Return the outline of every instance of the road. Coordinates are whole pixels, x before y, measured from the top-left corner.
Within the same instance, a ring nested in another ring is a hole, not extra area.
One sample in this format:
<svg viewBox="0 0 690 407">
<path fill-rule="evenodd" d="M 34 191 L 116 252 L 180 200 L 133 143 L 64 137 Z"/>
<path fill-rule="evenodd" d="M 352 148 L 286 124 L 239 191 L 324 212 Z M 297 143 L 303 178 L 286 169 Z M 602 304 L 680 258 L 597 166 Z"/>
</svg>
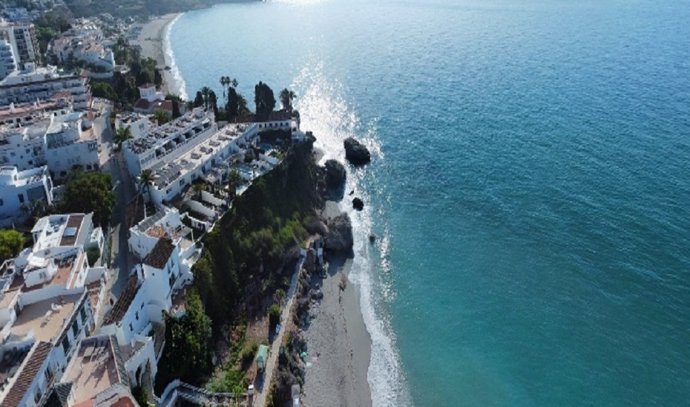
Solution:
<svg viewBox="0 0 690 407">
<path fill-rule="evenodd" d="M 100 142 L 101 150 L 99 154 L 102 170 L 111 173 L 112 182 L 115 187 L 116 203 L 112 216 L 110 237 L 111 245 L 111 267 L 114 271 L 111 276 L 112 292 L 117 297 L 125 285 L 130 271 L 134 265 L 128 250 L 128 229 L 126 225 L 126 206 L 135 197 L 136 191 L 134 184 L 127 170 L 121 154 L 114 151 L 113 147 L 113 131 L 111 127 L 109 118 L 111 113 L 112 106 L 106 104 L 101 111 L 101 115 L 94 120 L 94 129 L 100 136 Z"/>
</svg>

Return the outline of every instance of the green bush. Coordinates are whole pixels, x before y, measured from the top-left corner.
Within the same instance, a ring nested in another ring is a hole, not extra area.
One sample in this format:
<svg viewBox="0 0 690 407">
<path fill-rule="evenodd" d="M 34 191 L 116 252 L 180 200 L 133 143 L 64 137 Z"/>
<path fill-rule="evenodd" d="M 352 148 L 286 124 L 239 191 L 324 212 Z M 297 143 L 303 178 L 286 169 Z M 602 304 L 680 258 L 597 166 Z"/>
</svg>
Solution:
<svg viewBox="0 0 690 407">
<path fill-rule="evenodd" d="M 273 304 L 269 307 L 268 311 L 269 323 L 271 327 L 272 328 L 276 326 L 279 322 L 280 320 L 280 315 L 281 313 L 280 308 L 278 304 Z"/>
<path fill-rule="evenodd" d="M 89 266 L 93 267 L 96 262 L 100 257 L 100 251 L 98 247 L 91 247 L 87 249 L 87 257 L 89 265 Z"/>
<path fill-rule="evenodd" d="M 253 360 L 256 353 L 258 349 L 258 344 L 252 341 L 247 343 L 246 343 L 239 353 L 239 358 L 243 367 L 248 366 Z"/>
</svg>

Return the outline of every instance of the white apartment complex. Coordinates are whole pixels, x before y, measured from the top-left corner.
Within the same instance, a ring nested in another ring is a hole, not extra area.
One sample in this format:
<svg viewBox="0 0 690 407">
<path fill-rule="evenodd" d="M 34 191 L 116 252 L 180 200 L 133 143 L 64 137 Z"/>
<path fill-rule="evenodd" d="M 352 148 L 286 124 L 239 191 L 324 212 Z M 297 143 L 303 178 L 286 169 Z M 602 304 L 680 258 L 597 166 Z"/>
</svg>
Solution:
<svg viewBox="0 0 690 407">
<path fill-rule="evenodd" d="M 10 43 L 5 40 L 0 39 L 0 80 L 3 79 L 17 68 L 17 64 L 13 49 Z"/>
<path fill-rule="evenodd" d="M 102 45 L 104 38 L 102 31 L 96 24 L 87 20 L 81 20 L 74 23 L 72 27 L 49 45 L 49 51 L 53 53 L 62 64 L 69 63 L 71 58 L 74 62 L 79 61 L 95 67 L 99 67 L 105 71 L 111 72 L 115 66 L 114 54 L 111 50 L 106 48 Z"/>
<path fill-rule="evenodd" d="M 51 112 L 40 117 L 30 116 L 36 122 L 30 122 L 28 126 L 22 126 L 15 124 L 0 126 L 0 165 L 9 166 L 14 166 L 21 170 L 29 169 L 38 166 L 47 165 L 54 178 L 64 178 L 73 167 L 78 166 L 85 170 L 99 170 L 99 145 L 98 140 L 92 128 L 82 129 L 83 114 L 79 112 L 61 114 L 67 109 Z"/>
<path fill-rule="evenodd" d="M 143 170 L 152 168 L 157 165 L 169 162 L 190 150 L 204 140 L 209 135 L 217 131 L 217 126 L 214 120 L 213 113 L 205 112 L 202 108 L 197 108 L 172 121 L 161 126 L 151 128 L 144 136 L 124 142 L 123 150 L 129 173 L 136 178 Z"/>
<path fill-rule="evenodd" d="M 13 50 L 14 55 L 18 64 L 23 64 L 37 61 L 40 55 L 37 37 L 34 24 L 30 23 L 10 22 L 0 21 L 0 39 L 4 40 L 9 43 Z"/>
<path fill-rule="evenodd" d="M 67 92 L 71 95 L 74 108 L 78 110 L 85 110 L 90 107 L 91 97 L 88 78 L 73 74 L 60 73 L 55 66 L 37 67 L 32 63 L 26 63 L 23 70 L 11 72 L 7 77 L 0 81 L 0 105 L 8 105 L 12 103 L 38 102 L 53 98 L 57 94 Z"/>
</svg>

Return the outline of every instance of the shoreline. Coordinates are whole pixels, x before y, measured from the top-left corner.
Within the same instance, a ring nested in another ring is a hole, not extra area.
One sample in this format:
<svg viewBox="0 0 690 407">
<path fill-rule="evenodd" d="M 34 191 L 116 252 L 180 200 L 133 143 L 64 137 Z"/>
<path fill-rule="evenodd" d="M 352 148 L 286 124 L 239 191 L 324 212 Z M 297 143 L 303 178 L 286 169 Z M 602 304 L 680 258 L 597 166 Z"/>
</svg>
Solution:
<svg viewBox="0 0 690 407">
<path fill-rule="evenodd" d="M 306 368 L 303 392 L 303 405 L 308 407 L 327 406 L 357 406 L 368 407 L 372 406 L 371 391 L 368 380 L 368 374 L 371 357 L 372 341 L 364 322 L 359 299 L 359 287 L 348 280 L 353 261 L 351 257 L 340 256 L 330 256 L 326 278 L 322 282 L 323 299 L 310 309 L 311 320 L 309 325 L 304 331 L 311 365 Z M 327 202 L 323 216 L 331 217 L 339 215 L 340 211 L 335 202 Z M 345 289 L 341 290 L 342 281 L 345 281 Z"/>
<path fill-rule="evenodd" d="M 141 57 L 155 59 L 157 68 L 160 70 L 163 81 L 160 91 L 165 95 L 172 94 L 180 96 L 182 85 L 175 76 L 174 71 L 174 64 L 167 52 L 166 37 L 171 24 L 184 13 L 171 13 L 162 16 L 156 17 L 144 24 L 138 37 L 134 42 L 141 47 Z"/>
</svg>

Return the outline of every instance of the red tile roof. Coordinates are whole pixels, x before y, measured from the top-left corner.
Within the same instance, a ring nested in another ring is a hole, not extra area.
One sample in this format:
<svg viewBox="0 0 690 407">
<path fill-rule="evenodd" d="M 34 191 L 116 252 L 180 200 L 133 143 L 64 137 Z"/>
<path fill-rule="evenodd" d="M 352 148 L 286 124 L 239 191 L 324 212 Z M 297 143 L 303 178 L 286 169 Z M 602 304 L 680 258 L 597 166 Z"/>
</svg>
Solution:
<svg viewBox="0 0 690 407">
<path fill-rule="evenodd" d="M 158 269 L 162 269 L 168 261 L 175 247 L 172 243 L 172 240 L 168 238 L 159 238 L 158 241 L 154 247 L 144 260 L 144 264 L 154 267 Z"/>
<path fill-rule="evenodd" d="M 103 325 L 109 325 L 120 321 L 128 310 L 140 286 L 137 275 L 133 274 L 129 279 L 126 286 L 117 301 L 113 307 L 104 318 Z"/>
<path fill-rule="evenodd" d="M 35 379 L 39 371 L 43 365 L 53 347 L 49 342 L 39 342 L 30 356 L 24 367 L 19 374 L 15 382 L 0 406 L 1 407 L 15 407 L 19 405 L 26 392 Z"/>
</svg>

